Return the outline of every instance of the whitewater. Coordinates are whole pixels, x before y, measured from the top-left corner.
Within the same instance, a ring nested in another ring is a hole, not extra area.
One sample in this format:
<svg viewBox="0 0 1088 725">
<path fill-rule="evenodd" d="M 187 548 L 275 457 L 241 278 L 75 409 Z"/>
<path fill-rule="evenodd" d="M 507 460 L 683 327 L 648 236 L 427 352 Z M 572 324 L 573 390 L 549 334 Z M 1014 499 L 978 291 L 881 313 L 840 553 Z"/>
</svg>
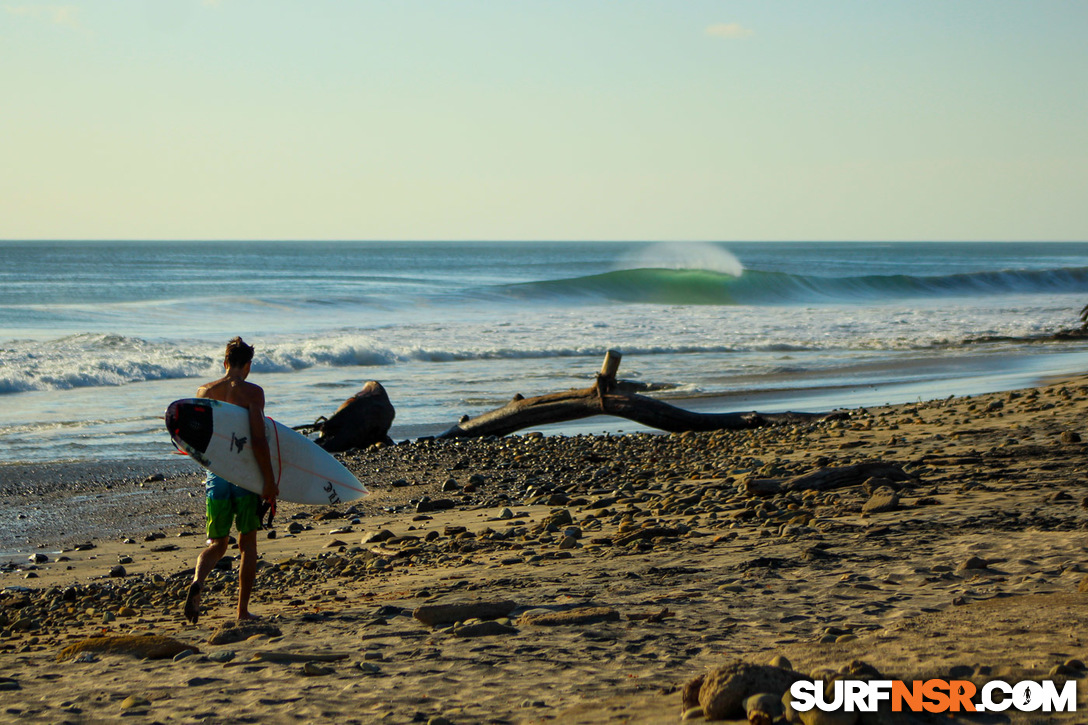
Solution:
<svg viewBox="0 0 1088 725">
<path fill-rule="evenodd" d="M 818 410 L 1002 390 L 1031 384 L 1047 376 L 1078 374 L 1088 366 L 1088 343 L 1050 340 L 1051 333 L 1080 325 L 1076 314 L 1088 300 L 1088 244 L 789 243 L 675 244 L 565 243 L 341 243 L 283 242 L 0 242 L 0 461 L 168 459 L 173 452 L 159 420 L 166 405 L 220 374 L 222 349 L 228 338 L 240 334 L 257 347 L 252 379 L 267 389 L 269 415 L 289 425 L 302 425 L 330 412 L 369 379 L 382 381 L 398 412 L 392 436 L 398 439 L 441 432 L 460 417 L 501 405 L 514 394 L 533 395 L 589 384 L 607 348 L 624 352 L 620 377 L 644 383 L 683 407 L 707 410 Z M 565 432 L 639 429 L 626 421 L 597 419 L 551 430 Z"/>
</svg>

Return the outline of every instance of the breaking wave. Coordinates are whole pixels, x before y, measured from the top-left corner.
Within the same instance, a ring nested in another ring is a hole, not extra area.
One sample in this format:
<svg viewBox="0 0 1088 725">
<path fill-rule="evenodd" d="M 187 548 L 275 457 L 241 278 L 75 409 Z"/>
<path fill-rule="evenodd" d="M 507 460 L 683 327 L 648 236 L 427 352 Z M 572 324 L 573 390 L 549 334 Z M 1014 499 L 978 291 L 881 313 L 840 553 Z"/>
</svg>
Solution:
<svg viewBox="0 0 1088 725">
<path fill-rule="evenodd" d="M 1088 267 L 1043 270 L 1011 270 L 934 276 L 878 275 L 831 277 L 750 270 L 744 270 L 737 276 L 729 273 L 696 269 L 639 268 L 571 278 L 497 286 L 495 291 L 505 296 L 526 300 L 595 299 L 615 302 L 678 305 L 771 305 L 866 302 L 926 298 L 967 297 L 998 294 L 1083 293 L 1088 287 Z"/>
</svg>

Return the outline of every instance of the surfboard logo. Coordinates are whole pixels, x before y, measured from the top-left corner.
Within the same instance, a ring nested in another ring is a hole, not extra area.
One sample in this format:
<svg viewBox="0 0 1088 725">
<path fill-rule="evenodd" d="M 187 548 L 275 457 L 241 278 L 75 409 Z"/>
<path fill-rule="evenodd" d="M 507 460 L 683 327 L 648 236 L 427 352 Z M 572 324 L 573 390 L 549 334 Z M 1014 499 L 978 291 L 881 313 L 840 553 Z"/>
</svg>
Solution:
<svg viewBox="0 0 1088 725">
<path fill-rule="evenodd" d="M 328 494 L 328 499 L 331 504 L 338 504 L 342 501 L 336 491 L 332 482 L 326 482 L 322 489 Z"/>
<path fill-rule="evenodd" d="M 245 437 L 239 438 L 232 432 L 231 437 L 230 449 L 232 452 L 241 453 L 249 438 Z"/>
</svg>

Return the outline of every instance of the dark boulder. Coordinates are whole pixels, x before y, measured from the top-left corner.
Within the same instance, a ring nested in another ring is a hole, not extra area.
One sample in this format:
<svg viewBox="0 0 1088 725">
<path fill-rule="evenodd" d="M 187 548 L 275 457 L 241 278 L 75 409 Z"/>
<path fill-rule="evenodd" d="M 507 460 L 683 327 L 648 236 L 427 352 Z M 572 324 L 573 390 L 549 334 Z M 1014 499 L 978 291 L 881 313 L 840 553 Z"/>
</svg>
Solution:
<svg viewBox="0 0 1088 725">
<path fill-rule="evenodd" d="M 344 402 L 330 418 L 318 422 L 315 427 L 320 433 L 316 443 L 328 452 L 341 452 L 357 448 L 365 448 L 376 443 L 392 445 L 388 432 L 395 416 L 395 410 L 384 388 L 377 381 L 368 381 L 356 395 Z"/>
</svg>

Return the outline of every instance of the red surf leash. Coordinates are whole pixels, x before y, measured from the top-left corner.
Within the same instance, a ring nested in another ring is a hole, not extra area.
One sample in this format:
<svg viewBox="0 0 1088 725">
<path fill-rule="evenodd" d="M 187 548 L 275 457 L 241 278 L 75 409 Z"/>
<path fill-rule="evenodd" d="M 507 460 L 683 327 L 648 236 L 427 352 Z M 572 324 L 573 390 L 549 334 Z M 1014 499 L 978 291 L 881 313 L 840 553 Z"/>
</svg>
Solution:
<svg viewBox="0 0 1088 725">
<path fill-rule="evenodd" d="M 282 459 L 280 442 L 277 427 L 275 421 L 269 418 L 273 425 L 273 431 L 275 435 L 277 454 L 277 467 L 276 482 L 277 494 L 282 478 Z M 266 501 L 268 510 L 268 516 L 265 528 L 271 529 L 274 517 L 276 513 L 276 496 Z"/>
</svg>

